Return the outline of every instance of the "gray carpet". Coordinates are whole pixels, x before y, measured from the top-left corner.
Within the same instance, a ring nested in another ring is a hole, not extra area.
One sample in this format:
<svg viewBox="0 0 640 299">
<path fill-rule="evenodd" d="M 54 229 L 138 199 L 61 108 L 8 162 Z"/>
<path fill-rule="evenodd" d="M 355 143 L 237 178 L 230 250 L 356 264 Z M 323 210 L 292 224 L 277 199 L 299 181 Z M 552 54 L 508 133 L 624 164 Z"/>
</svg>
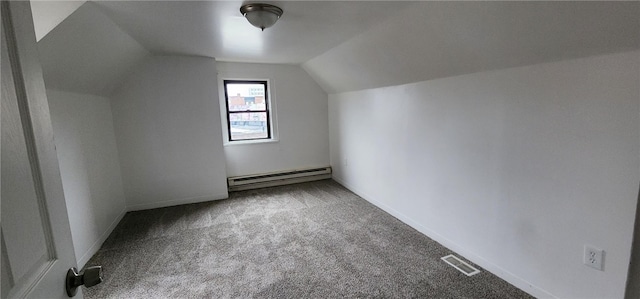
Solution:
<svg viewBox="0 0 640 299">
<path fill-rule="evenodd" d="M 359 197 L 332 180 L 314 182 L 234 193 L 226 200 L 127 213 L 121 222 L 100 249 L 86 265 L 103 265 L 105 282 L 84 291 L 87 298 L 340 298 L 347 297 L 370 298 L 531 298 L 527 294 L 485 271 L 472 277 L 467 277 L 442 261 L 441 257 L 452 252 Z"/>
</svg>

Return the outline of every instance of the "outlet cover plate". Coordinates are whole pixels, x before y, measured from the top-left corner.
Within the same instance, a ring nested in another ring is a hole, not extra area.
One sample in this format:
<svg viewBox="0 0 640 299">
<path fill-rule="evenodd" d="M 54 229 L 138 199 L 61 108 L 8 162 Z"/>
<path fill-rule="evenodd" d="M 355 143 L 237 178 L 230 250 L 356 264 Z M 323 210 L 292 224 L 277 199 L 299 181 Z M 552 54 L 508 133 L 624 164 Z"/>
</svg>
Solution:
<svg viewBox="0 0 640 299">
<path fill-rule="evenodd" d="M 592 268 L 602 271 L 604 270 L 604 251 L 589 245 L 585 245 L 584 248 L 584 261 L 583 259 L 584 264 Z"/>
</svg>

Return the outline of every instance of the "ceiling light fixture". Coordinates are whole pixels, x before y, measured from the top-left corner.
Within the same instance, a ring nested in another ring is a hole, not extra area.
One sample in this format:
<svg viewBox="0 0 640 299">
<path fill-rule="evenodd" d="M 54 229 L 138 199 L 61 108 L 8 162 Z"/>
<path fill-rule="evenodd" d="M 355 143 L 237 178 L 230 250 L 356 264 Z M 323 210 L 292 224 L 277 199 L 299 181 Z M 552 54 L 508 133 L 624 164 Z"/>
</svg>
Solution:
<svg viewBox="0 0 640 299">
<path fill-rule="evenodd" d="M 273 26 L 276 22 L 283 14 L 283 10 L 276 6 L 268 4 L 258 3 L 254 3 L 252 4 L 246 4 L 240 7 L 240 11 L 247 19 L 252 25 L 258 28 L 262 29 L 262 32 L 266 28 Z"/>
</svg>

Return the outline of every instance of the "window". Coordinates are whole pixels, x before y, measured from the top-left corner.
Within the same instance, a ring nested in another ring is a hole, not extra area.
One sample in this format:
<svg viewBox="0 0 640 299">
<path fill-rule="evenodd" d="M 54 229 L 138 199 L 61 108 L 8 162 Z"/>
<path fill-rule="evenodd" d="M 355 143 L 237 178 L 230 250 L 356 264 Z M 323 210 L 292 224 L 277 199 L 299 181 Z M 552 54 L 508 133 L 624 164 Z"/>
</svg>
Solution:
<svg viewBox="0 0 640 299">
<path fill-rule="evenodd" d="M 229 142 L 236 141 L 268 139 L 272 139 L 271 123 L 267 81 L 229 80 L 224 80 L 224 85 L 228 138 Z"/>
</svg>

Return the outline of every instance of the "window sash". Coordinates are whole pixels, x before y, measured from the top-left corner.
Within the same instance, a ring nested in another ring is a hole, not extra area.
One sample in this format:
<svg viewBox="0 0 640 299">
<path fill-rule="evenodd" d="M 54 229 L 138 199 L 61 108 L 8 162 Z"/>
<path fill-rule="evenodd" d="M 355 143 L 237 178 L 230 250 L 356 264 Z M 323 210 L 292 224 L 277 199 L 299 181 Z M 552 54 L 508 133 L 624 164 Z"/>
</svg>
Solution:
<svg viewBox="0 0 640 299">
<path fill-rule="evenodd" d="M 226 112 L 227 124 L 228 138 L 229 142 L 271 139 L 272 138 L 271 129 L 271 124 L 269 104 L 268 82 L 259 80 L 224 80 L 223 82 L 225 94 L 225 100 Z M 229 105 L 229 100 L 228 85 L 231 84 L 259 84 L 264 86 L 265 110 L 255 110 L 235 111 L 231 111 Z M 266 113 L 266 125 L 267 137 L 259 138 L 237 139 L 232 139 L 231 126 L 231 115 L 240 113 Z"/>
</svg>

